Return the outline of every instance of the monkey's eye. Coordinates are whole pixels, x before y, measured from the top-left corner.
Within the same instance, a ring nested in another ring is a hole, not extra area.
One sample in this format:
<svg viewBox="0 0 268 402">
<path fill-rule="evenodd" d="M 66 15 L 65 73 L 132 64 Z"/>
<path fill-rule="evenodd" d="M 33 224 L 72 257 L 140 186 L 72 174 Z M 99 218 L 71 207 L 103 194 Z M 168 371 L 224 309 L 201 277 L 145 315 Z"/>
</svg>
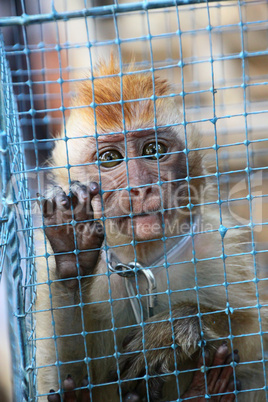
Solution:
<svg viewBox="0 0 268 402">
<path fill-rule="evenodd" d="M 123 158 L 119 151 L 113 150 L 109 150 L 104 152 L 99 155 L 99 161 L 100 161 L 102 166 L 106 168 L 110 168 L 115 166 L 121 163 Z"/>
<path fill-rule="evenodd" d="M 166 151 L 167 153 L 167 148 L 164 144 L 159 142 L 156 145 L 156 142 L 152 142 L 150 143 L 145 145 L 144 149 L 143 150 L 143 155 L 150 156 L 152 156 L 147 159 L 157 160 L 157 152 L 158 150 L 159 159 L 165 156 Z"/>
</svg>

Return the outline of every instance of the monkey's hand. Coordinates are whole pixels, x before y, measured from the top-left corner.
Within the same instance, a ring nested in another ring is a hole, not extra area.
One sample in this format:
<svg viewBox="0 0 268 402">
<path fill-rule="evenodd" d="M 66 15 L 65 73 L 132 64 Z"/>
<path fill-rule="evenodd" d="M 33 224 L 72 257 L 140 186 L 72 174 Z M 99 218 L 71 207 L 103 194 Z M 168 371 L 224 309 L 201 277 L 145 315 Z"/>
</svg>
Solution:
<svg viewBox="0 0 268 402">
<path fill-rule="evenodd" d="M 197 315 L 198 311 L 196 305 L 177 305 L 172 308 L 172 321 L 168 312 L 156 315 L 144 324 L 143 328 L 139 326 L 130 332 L 123 341 L 123 352 L 120 357 L 120 377 L 123 395 L 133 395 L 133 390 L 140 395 L 146 395 L 148 390 L 150 401 L 157 401 L 161 399 L 162 389 L 166 376 L 175 370 L 175 360 L 179 369 L 183 363 L 193 356 L 201 347 L 200 323 Z M 219 322 L 225 322 L 224 314 L 213 314 L 213 320 L 210 315 L 202 317 L 202 330 L 204 334 L 203 339 L 207 340 L 219 337 L 213 329 L 213 325 L 217 327 Z M 144 379 L 145 374 L 149 376 L 147 389 Z M 217 315 L 223 315 L 223 317 L 214 317 Z M 138 381 L 133 381 L 134 378 L 138 378 Z M 220 330 L 221 324 L 218 329 Z"/>
<path fill-rule="evenodd" d="M 70 194 L 66 195 L 62 188 L 58 186 L 54 186 L 52 198 L 42 200 L 42 209 L 45 227 L 45 232 L 55 255 L 57 275 L 62 279 L 74 278 L 78 275 L 83 276 L 91 273 L 96 265 L 103 239 L 103 226 L 98 222 L 93 220 L 94 214 L 91 202 L 92 198 L 99 193 L 99 187 L 97 183 L 93 182 L 87 187 L 79 182 L 75 181 L 71 183 Z M 69 288 L 75 288 L 79 282 L 75 279 L 64 281 Z"/>
<path fill-rule="evenodd" d="M 237 350 L 234 351 L 233 355 L 229 353 L 227 344 L 223 343 L 217 350 L 213 358 L 212 364 L 210 364 L 210 357 L 208 351 L 205 351 L 205 356 L 200 356 L 197 367 L 199 370 L 195 372 L 191 383 L 186 392 L 182 396 L 183 399 L 192 399 L 196 402 L 206 402 L 208 399 L 207 395 L 210 395 L 209 400 L 215 402 L 231 402 L 237 398 L 233 390 L 241 390 L 241 384 L 239 380 L 234 381 L 233 376 L 233 367 L 232 362 L 239 363 L 240 358 Z M 203 368 L 204 366 L 204 359 L 205 357 L 206 377 L 206 383 L 205 380 L 205 376 Z"/>
</svg>

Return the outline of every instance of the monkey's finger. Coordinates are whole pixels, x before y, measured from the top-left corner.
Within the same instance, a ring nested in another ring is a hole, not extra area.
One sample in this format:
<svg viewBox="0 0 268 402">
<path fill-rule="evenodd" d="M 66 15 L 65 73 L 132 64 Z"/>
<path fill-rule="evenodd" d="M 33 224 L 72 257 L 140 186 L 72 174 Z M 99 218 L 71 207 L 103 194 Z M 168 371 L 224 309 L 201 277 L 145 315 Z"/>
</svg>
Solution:
<svg viewBox="0 0 268 402">
<path fill-rule="evenodd" d="M 197 368 L 200 368 L 204 366 L 204 359 L 205 357 L 205 365 L 207 369 L 209 365 L 209 361 L 210 355 L 208 350 L 205 350 L 204 353 L 204 358 L 203 359 L 203 354 L 201 354 L 198 361 Z M 200 372 L 199 370 L 198 373 Z"/>
<path fill-rule="evenodd" d="M 41 210 L 43 214 L 44 218 L 48 218 L 52 216 L 55 212 L 56 208 L 56 204 L 54 200 L 50 199 L 42 199 L 40 203 L 41 205 Z"/>
<path fill-rule="evenodd" d="M 91 227 L 90 230 L 92 234 L 92 241 L 91 239 L 92 248 L 97 248 L 101 247 L 104 237 L 104 229 L 103 225 L 99 222 L 94 222 Z"/>
<path fill-rule="evenodd" d="M 60 402 L 60 395 L 56 393 L 55 392 L 52 388 L 49 392 L 50 392 L 50 396 L 49 394 L 47 398 L 48 402 Z"/>
<path fill-rule="evenodd" d="M 96 219 L 100 219 L 102 216 L 102 207 L 101 198 L 100 194 L 96 194 L 92 199 L 91 201 L 91 205 L 94 213 L 94 218 Z"/>
<path fill-rule="evenodd" d="M 89 184 L 90 200 L 90 204 L 91 212 L 93 212 L 93 215 L 94 219 L 100 219 L 102 216 L 102 208 L 100 192 L 100 188 L 97 182 L 92 182 Z"/>
<path fill-rule="evenodd" d="M 89 390 L 88 388 L 84 388 L 83 390 L 82 388 L 81 395 L 81 402 L 91 402 Z M 82 383 L 82 387 L 88 387 L 89 383 L 88 379 L 87 377 L 83 379 Z"/>
<path fill-rule="evenodd" d="M 233 352 L 233 355 L 231 352 L 227 357 L 225 363 L 226 364 L 230 364 L 232 361 L 238 364 L 240 362 L 240 358 L 239 353 L 237 349 L 236 348 Z"/>
<path fill-rule="evenodd" d="M 55 186 L 53 190 L 53 199 L 56 204 L 57 209 L 59 209 L 63 211 L 65 211 L 70 208 L 70 200 L 68 196 L 66 194 L 61 187 L 57 186 Z"/>
<path fill-rule="evenodd" d="M 85 250 L 86 255 L 80 254 L 79 259 L 83 259 L 84 258 L 89 257 L 88 251 L 88 245 L 90 245 L 90 249 L 92 249 L 91 253 L 95 253 L 94 249 L 100 249 L 104 238 L 104 228 L 99 222 L 87 223 L 82 222 L 75 225 L 75 232 L 78 242 L 78 247 L 80 251 Z M 90 255 L 93 257 L 93 254 Z"/>
<path fill-rule="evenodd" d="M 45 218 L 49 218 L 54 216 L 57 209 L 60 210 L 64 211 L 69 208 L 70 201 L 69 200 L 62 188 L 56 185 L 53 189 L 53 197 L 51 198 L 41 198 L 41 199 L 38 203 L 42 211 Z"/>
<path fill-rule="evenodd" d="M 77 197 L 78 202 L 82 204 L 84 204 L 89 198 L 90 200 L 90 192 L 88 187 L 81 183 L 77 181 L 74 181 L 71 183 L 70 190 L 73 196 Z"/>
<path fill-rule="evenodd" d="M 189 386 L 187 391 L 182 395 L 182 398 L 186 398 L 195 397 L 198 393 L 199 395 L 203 395 L 206 393 L 205 384 L 204 372 L 201 370 L 197 370 L 194 374 L 193 378 Z M 204 352 L 205 353 L 204 358 L 205 356 L 205 366 L 208 367 L 209 365 L 209 353 L 206 349 Z M 201 355 L 198 361 L 197 369 L 198 368 L 202 369 L 200 367 L 204 366 L 204 362 L 203 355 Z"/>
<path fill-rule="evenodd" d="M 235 394 L 229 392 L 233 392 L 236 388 L 237 391 L 239 391 L 242 389 L 240 380 L 237 379 L 236 382 L 232 381 L 229 383 L 227 389 L 223 392 L 229 393 L 231 393 L 230 394 L 222 396 L 223 397 L 219 400 L 222 402 L 233 402 L 235 399 Z"/>
<path fill-rule="evenodd" d="M 226 392 L 226 387 L 227 387 L 230 380 L 233 375 L 233 367 L 234 366 L 230 365 L 228 366 L 223 368 L 219 377 L 215 385 L 214 393 L 221 393 Z M 239 355 L 237 350 L 235 350 L 232 358 L 232 354 L 228 354 L 225 360 L 224 364 L 230 364 L 233 360 L 235 363 L 239 363 L 240 359 Z"/>
<path fill-rule="evenodd" d="M 66 379 L 65 379 L 63 383 L 64 393 L 64 402 L 77 402 L 76 394 L 74 390 L 75 388 L 75 383 L 71 376 L 72 375 L 68 375 Z"/>
<path fill-rule="evenodd" d="M 93 182 L 92 181 L 89 185 L 89 189 L 91 196 L 92 197 L 93 197 L 98 194 L 99 194 L 100 188 L 98 184 L 99 183 Z"/>
<path fill-rule="evenodd" d="M 195 372 L 190 386 L 188 389 L 195 388 L 201 389 L 201 388 L 205 390 L 204 372 L 201 370 L 199 370 Z M 205 361 L 205 366 L 208 367 L 209 365 L 209 353 L 206 349 L 204 353 Z M 204 361 L 203 356 L 202 354 L 199 358 L 197 368 L 200 368 L 204 366 Z"/>
<path fill-rule="evenodd" d="M 217 368 L 217 366 L 221 366 L 227 363 L 225 363 L 225 362 L 228 355 L 228 348 L 227 344 L 223 343 L 217 350 L 214 356 L 213 363 L 212 361 L 212 366 L 215 366 L 215 368 L 212 368 L 209 372 L 207 376 L 207 381 L 209 389 L 211 393 L 215 393 L 215 392 L 214 388 L 217 381 L 222 370 L 222 368 L 220 367 Z M 228 376 L 228 381 L 226 382 L 229 382 L 229 378 Z"/>
<path fill-rule="evenodd" d="M 90 187 L 84 185 L 76 181 L 71 183 L 70 190 L 70 195 L 71 201 L 75 214 L 75 219 L 78 221 L 85 220 L 93 218 L 93 209 L 91 203 L 91 197 L 92 199 Z M 93 185 L 92 187 L 92 191 L 94 195 L 99 188 Z"/>
</svg>

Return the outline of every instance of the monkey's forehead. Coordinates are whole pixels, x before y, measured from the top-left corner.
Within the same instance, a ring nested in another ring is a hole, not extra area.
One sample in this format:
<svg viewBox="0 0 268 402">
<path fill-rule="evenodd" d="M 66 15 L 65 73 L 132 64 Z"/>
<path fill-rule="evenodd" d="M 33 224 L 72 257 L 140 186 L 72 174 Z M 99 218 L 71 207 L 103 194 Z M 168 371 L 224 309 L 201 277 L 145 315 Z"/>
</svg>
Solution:
<svg viewBox="0 0 268 402">
<path fill-rule="evenodd" d="M 175 106 L 173 100 L 165 98 L 166 99 L 159 99 L 154 102 L 152 100 L 127 102 L 122 104 L 117 102 L 104 104 L 89 104 L 75 105 L 75 108 L 71 112 L 76 121 L 83 119 L 88 125 L 95 128 L 100 133 L 123 132 L 121 131 L 139 130 L 142 128 L 152 128 L 158 126 L 164 126 L 172 124 L 181 123 L 181 116 L 178 107 Z"/>
<path fill-rule="evenodd" d="M 183 131 L 182 117 L 178 105 L 175 105 L 174 100 L 166 99 L 157 100 L 154 106 L 154 101 L 138 102 L 133 102 L 122 105 L 117 104 L 96 105 L 80 105 L 75 105 L 71 113 L 68 123 L 68 136 L 72 137 L 76 136 L 76 131 L 79 135 L 92 134 L 96 133 L 100 135 L 105 134 L 113 134 L 112 141 L 116 141 L 118 135 L 123 134 L 138 136 L 145 136 L 149 135 L 153 132 L 159 134 L 171 135 L 175 131 L 178 135 L 178 132 Z"/>
<path fill-rule="evenodd" d="M 97 136 L 99 142 L 107 142 L 105 141 L 113 142 L 117 142 L 124 141 L 126 137 L 128 139 L 135 138 L 144 138 L 142 137 L 148 138 L 148 137 L 152 138 L 160 136 L 169 136 L 173 138 L 175 138 L 177 134 L 176 133 L 175 129 L 169 126 L 167 127 L 146 128 L 142 128 L 137 130 L 126 130 L 119 133 L 118 132 L 98 133 Z"/>
</svg>

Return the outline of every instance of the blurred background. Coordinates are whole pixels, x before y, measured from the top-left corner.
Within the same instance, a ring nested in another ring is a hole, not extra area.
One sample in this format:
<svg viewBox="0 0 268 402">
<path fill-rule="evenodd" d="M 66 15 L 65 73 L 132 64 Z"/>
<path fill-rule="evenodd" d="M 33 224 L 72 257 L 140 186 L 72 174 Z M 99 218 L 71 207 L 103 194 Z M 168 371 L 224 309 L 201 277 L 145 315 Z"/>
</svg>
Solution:
<svg viewBox="0 0 268 402">
<path fill-rule="evenodd" d="M 60 130 L 63 120 L 68 118 L 71 99 L 74 93 L 75 81 L 85 74 L 100 57 L 108 57 L 111 52 L 121 55 L 125 65 L 135 58 L 138 67 L 149 70 L 153 67 L 157 73 L 166 77 L 174 84 L 174 92 L 185 111 L 187 122 L 197 126 L 203 137 L 202 150 L 208 157 L 208 165 L 211 173 L 219 172 L 223 208 L 228 208 L 236 219 L 243 224 L 254 223 L 253 238 L 259 252 L 256 256 L 260 277 L 266 277 L 268 210 L 266 203 L 268 192 L 267 168 L 268 160 L 268 0 L 215 2 L 154 9 L 149 7 L 150 1 L 146 2 L 147 6 L 137 11 L 128 11 L 131 1 L 75 0 L 0 0 L 0 24 L 5 43 L 5 51 L 11 68 L 13 87 L 17 102 L 32 197 L 34 200 L 37 188 L 44 185 L 46 175 L 42 168 L 53 146 L 55 136 Z M 3 281 L 0 288 L 0 379 L 3 383 L 2 402 L 11 401 L 7 325 L 5 306 L 5 291 Z M 30 15 L 66 13 L 66 18 L 28 25 L 12 24 L 12 17 L 24 14 Z M 78 12 L 91 8 L 95 11 L 88 17 Z M 119 12 L 110 13 L 111 5 L 118 7 Z M 77 12 L 77 18 L 67 19 L 71 12 Z M 253 198 L 249 197 L 249 184 Z"/>
</svg>

